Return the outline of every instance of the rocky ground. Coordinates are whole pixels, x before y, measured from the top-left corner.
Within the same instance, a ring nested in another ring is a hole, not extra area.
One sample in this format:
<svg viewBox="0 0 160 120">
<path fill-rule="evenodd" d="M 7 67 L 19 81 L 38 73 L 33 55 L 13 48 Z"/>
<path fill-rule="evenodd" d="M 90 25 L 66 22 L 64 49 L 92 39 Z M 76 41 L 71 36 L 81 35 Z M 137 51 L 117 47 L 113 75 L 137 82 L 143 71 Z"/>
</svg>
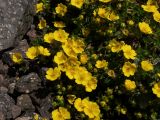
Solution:
<svg viewBox="0 0 160 120">
<path fill-rule="evenodd" d="M 31 72 L 28 72 L 27 71 L 25 75 L 17 75 L 15 66 L 13 66 L 13 62 L 10 58 L 10 54 L 13 52 L 21 52 L 25 57 L 25 52 L 29 45 L 28 46 L 28 41 L 29 41 L 35 37 L 35 35 L 34 26 L 32 25 L 34 13 L 34 6 L 36 2 L 32 0 L 21 1 L 13 0 L 12 2 L 8 0 L 0 0 L 0 56 L 0 120 L 31 120 L 33 119 L 33 115 L 34 113 L 38 113 L 43 117 L 50 119 L 50 111 L 52 107 L 51 100 L 51 95 L 44 86 L 43 83 L 42 78 L 41 80 L 39 76 L 35 71 Z M 28 64 L 25 64 L 25 67 L 29 67 Z"/>
<path fill-rule="evenodd" d="M 0 120 L 8 120 L 12 119 L 19 120 L 32 120 L 33 114 L 33 113 L 37 112 L 41 114 L 41 116 L 42 116 L 49 119 L 50 117 L 50 109 L 52 108 L 51 99 L 51 95 L 44 86 L 42 81 L 36 72 L 31 72 L 25 75 L 20 76 L 22 77 L 17 77 L 17 76 L 14 70 L 13 64 L 11 60 L 9 55 L 14 51 L 18 51 L 23 50 L 21 51 L 23 54 L 28 45 L 27 41 L 25 39 L 20 42 L 21 44 L 13 49 L 2 53 L 0 59 Z"/>
</svg>

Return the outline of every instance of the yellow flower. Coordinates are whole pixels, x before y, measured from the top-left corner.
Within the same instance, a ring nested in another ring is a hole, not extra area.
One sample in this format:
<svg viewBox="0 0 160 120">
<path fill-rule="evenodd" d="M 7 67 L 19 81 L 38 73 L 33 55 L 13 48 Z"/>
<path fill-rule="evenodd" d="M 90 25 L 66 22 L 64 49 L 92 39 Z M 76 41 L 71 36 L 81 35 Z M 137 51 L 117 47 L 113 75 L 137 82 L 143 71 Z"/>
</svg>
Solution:
<svg viewBox="0 0 160 120">
<path fill-rule="evenodd" d="M 11 54 L 11 58 L 14 63 L 18 63 L 19 64 L 23 61 L 23 57 L 22 57 L 21 53 L 17 53 L 19 52 Z"/>
<path fill-rule="evenodd" d="M 99 0 L 100 2 L 107 3 L 111 1 L 112 0 Z"/>
<path fill-rule="evenodd" d="M 119 16 L 114 13 L 116 12 L 112 11 L 110 11 L 106 13 L 106 18 L 111 21 L 114 21 L 119 19 Z"/>
<path fill-rule="evenodd" d="M 129 25 L 134 25 L 134 21 L 133 20 L 129 20 L 127 21 Z"/>
<path fill-rule="evenodd" d="M 105 61 L 107 60 L 101 60 L 103 61 L 97 60 L 96 63 L 95 67 L 96 66 L 98 68 L 107 68 L 108 66 L 108 62 Z"/>
<path fill-rule="evenodd" d="M 69 65 L 67 62 L 65 63 L 59 64 L 58 67 L 61 71 L 65 72 Z"/>
<path fill-rule="evenodd" d="M 158 11 L 153 13 L 153 17 L 155 21 L 160 23 L 160 13 Z"/>
<path fill-rule="evenodd" d="M 153 65 L 150 61 L 146 60 L 144 60 L 141 62 L 141 66 L 144 71 L 152 71 L 153 69 Z"/>
<path fill-rule="evenodd" d="M 125 45 L 124 41 L 121 41 L 119 42 L 114 39 L 110 41 L 108 47 L 109 45 L 109 49 L 110 47 L 112 52 L 117 52 L 121 51 L 123 46 Z"/>
<path fill-rule="evenodd" d="M 39 120 L 39 114 L 35 113 L 33 117 L 33 120 Z"/>
<path fill-rule="evenodd" d="M 122 108 L 121 107 L 120 112 L 125 115 L 127 113 L 127 109 L 126 108 Z"/>
<path fill-rule="evenodd" d="M 82 101 L 83 106 L 86 107 L 87 107 L 89 103 L 90 103 L 89 98 L 84 98 Z"/>
<path fill-rule="evenodd" d="M 97 13 L 95 9 L 93 12 L 93 16 L 96 17 Z"/>
<path fill-rule="evenodd" d="M 108 76 L 109 76 L 113 78 L 117 77 L 116 76 L 114 70 L 110 70 L 107 72 Z"/>
<path fill-rule="evenodd" d="M 76 111 L 82 112 L 84 110 L 84 106 L 82 102 L 81 98 L 77 98 L 74 103 L 74 107 L 78 110 Z"/>
<path fill-rule="evenodd" d="M 72 5 L 80 9 L 83 5 L 84 4 L 84 0 L 71 0 L 71 5 Z"/>
<path fill-rule="evenodd" d="M 89 80 L 88 80 L 85 86 L 85 90 L 88 92 L 92 92 L 92 90 L 95 90 L 97 86 L 97 81 L 96 77 L 93 77 Z"/>
<path fill-rule="evenodd" d="M 135 73 L 136 69 L 136 65 L 134 63 L 126 62 L 125 63 L 122 68 L 122 70 L 125 76 L 130 77 L 128 76 L 133 76 Z"/>
<path fill-rule="evenodd" d="M 66 71 L 66 76 L 71 80 L 75 78 L 75 76 L 77 73 L 76 74 L 77 67 L 72 66 L 74 67 L 69 66 L 67 67 L 65 73 Z"/>
<path fill-rule="evenodd" d="M 149 12 L 156 12 L 157 11 L 157 7 L 155 5 L 151 5 L 147 4 L 149 5 L 141 5 L 141 7 L 142 7 L 144 11 Z"/>
<path fill-rule="evenodd" d="M 75 76 L 75 82 L 78 84 L 86 85 L 87 83 L 92 77 L 91 73 L 87 71 L 85 67 L 81 67 L 77 68 L 77 70 Z"/>
<path fill-rule="evenodd" d="M 62 15 L 60 16 L 64 16 L 66 14 L 67 10 L 67 6 L 61 3 L 59 4 L 58 5 L 55 9 L 57 14 Z"/>
<path fill-rule="evenodd" d="M 67 109 L 63 107 L 59 107 L 59 108 L 53 111 L 52 112 L 52 119 L 55 120 L 62 120 L 71 119 L 70 113 Z"/>
<path fill-rule="evenodd" d="M 137 54 L 136 53 L 131 47 L 130 45 L 124 45 L 122 48 L 124 56 L 125 56 L 125 58 L 129 59 L 133 59 L 134 60 Z"/>
<path fill-rule="evenodd" d="M 152 88 L 153 93 L 159 98 L 160 98 L 160 82 L 157 83 L 156 82 Z"/>
<path fill-rule="evenodd" d="M 105 18 L 106 16 L 106 12 L 107 12 L 105 8 L 98 8 L 98 14 L 101 18 Z"/>
<path fill-rule="evenodd" d="M 85 45 L 84 44 L 83 39 L 77 38 L 78 39 L 72 38 L 72 45 L 73 43 L 72 48 L 73 49 L 75 53 L 82 53 L 84 50 Z"/>
<path fill-rule="evenodd" d="M 57 108 L 56 110 L 52 111 L 52 119 L 55 120 L 64 120 L 63 116 L 61 114 Z"/>
<path fill-rule="evenodd" d="M 54 27 L 61 28 L 62 28 L 66 27 L 64 22 L 60 21 L 55 21 L 54 23 Z"/>
<path fill-rule="evenodd" d="M 44 56 L 50 56 L 51 54 L 48 49 L 49 48 L 45 48 L 42 46 L 38 46 L 39 54 L 43 55 Z"/>
<path fill-rule="evenodd" d="M 86 53 L 82 53 L 80 56 L 80 61 L 82 64 L 86 64 L 88 60 L 88 57 Z"/>
<path fill-rule="evenodd" d="M 75 52 L 72 47 L 73 47 L 73 41 L 70 39 L 68 39 L 63 45 L 62 43 L 62 47 L 64 51 L 69 57 L 73 57 L 77 58 L 77 54 Z"/>
<path fill-rule="evenodd" d="M 84 107 L 84 113 L 90 118 L 94 118 L 100 115 L 100 110 L 98 105 L 96 104 L 98 103 L 92 102 L 88 102 L 87 106 Z"/>
<path fill-rule="evenodd" d="M 136 86 L 135 82 L 128 79 L 126 79 L 125 82 L 125 88 L 128 90 L 133 90 L 137 87 Z"/>
<path fill-rule="evenodd" d="M 46 26 L 46 20 L 45 19 L 41 19 L 38 25 L 38 28 L 41 29 L 45 28 Z"/>
<path fill-rule="evenodd" d="M 119 19 L 119 16 L 115 14 L 116 13 L 108 8 L 107 9 L 103 8 L 98 8 L 98 15 L 103 18 L 105 18 L 111 21 L 114 21 Z"/>
<path fill-rule="evenodd" d="M 149 24 L 148 24 L 145 22 L 139 22 L 139 25 L 138 23 L 140 31 L 146 34 L 152 34 L 153 33 L 151 28 L 150 28 Z"/>
<path fill-rule="evenodd" d="M 36 13 L 43 11 L 43 3 L 39 3 L 37 4 L 36 5 Z"/>
<path fill-rule="evenodd" d="M 71 66 L 76 66 L 77 68 L 80 64 L 80 63 L 77 58 L 73 57 L 68 57 L 67 63 Z"/>
<path fill-rule="evenodd" d="M 54 56 L 54 60 L 53 61 L 58 64 L 58 65 L 66 62 L 67 60 L 67 58 L 63 51 L 59 51 L 61 52 L 56 52 L 58 53 Z"/>
<path fill-rule="evenodd" d="M 53 68 L 49 68 L 46 72 L 46 78 L 49 80 L 53 81 L 60 77 L 61 73 L 59 69 L 60 68 L 55 67 L 53 70 Z"/>
<path fill-rule="evenodd" d="M 44 37 L 44 42 L 49 43 L 53 43 L 54 39 L 54 34 L 52 33 L 47 33 L 49 34 L 45 34 Z"/>
<path fill-rule="evenodd" d="M 53 35 L 54 39 L 63 43 L 67 41 L 69 35 L 66 31 L 65 33 L 65 30 L 60 29 L 55 31 L 54 31 Z"/>
<path fill-rule="evenodd" d="M 39 55 L 39 51 L 37 47 L 33 46 L 29 48 L 28 49 L 26 53 L 26 55 L 29 59 L 33 59 Z"/>
</svg>

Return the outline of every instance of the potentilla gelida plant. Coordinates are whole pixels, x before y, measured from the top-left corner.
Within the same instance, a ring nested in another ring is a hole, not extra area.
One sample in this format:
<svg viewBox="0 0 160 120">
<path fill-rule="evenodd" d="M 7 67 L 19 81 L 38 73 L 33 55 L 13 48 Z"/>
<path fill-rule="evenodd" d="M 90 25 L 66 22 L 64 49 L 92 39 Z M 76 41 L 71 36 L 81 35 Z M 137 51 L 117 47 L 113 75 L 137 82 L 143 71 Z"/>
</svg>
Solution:
<svg viewBox="0 0 160 120">
<path fill-rule="evenodd" d="M 26 52 L 27 60 L 35 63 L 42 67 L 46 67 L 44 76 L 45 80 L 52 83 L 56 88 L 58 85 L 58 91 L 52 91 L 55 95 L 56 101 L 53 100 L 53 109 L 51 113 L 53 120 L 62 120 L 69 119 L 78 120 L 87 119 L 91 120 L 122 119 L 156 119 L 160 118 L 160 57 L 160 16 L 158 3 L 154 0 L 83 0 L 40 0 L 35 7 L 38 21 L 35 21 L 38 36 L 35 40 L 31 41 L 30 46 Z M 20 53 L 14 53 L 10 56 L 15 64 L 21 64 L 24 60 Z M 34 119 L 39 120 L 40 118 L 39 114 L 35 114 Z"/>
</svg>

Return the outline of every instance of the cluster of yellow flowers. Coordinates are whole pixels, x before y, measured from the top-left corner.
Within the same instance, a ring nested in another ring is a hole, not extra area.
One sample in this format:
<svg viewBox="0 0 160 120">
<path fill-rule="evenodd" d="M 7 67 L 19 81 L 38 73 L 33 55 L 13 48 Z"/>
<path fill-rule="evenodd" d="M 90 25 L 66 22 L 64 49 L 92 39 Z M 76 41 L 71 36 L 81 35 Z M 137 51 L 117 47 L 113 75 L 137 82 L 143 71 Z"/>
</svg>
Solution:
<svg viewBox="0 0 160 120">
<path fill-rule="evenodd" d="M 26 56 L 30 59 L 35 59 L 38 55 L 49 56 L 51 55 L 50 50 L 49 52 L 48 48 L 44 48 L 43 46 L 33 46 L 29 48 L 28 49 L 26 53 Z"/>
<path fill-rule="evenodd" d="M 115 12 L 109 8 L 100 8 L 102 7 L 99 8 L 95 10 L 94 11 L 93 13 L 94 17 L 97 17 L 97 15 L 101 18 L 108 19 L 110 21 L 115 21 L 119 19 L 119 16 L 115 14 Z"/>
<path fill-rule="evenodd" d="M 92 90 L 96 89 L 97 85 L 97 79 L 91 75 L 91 73 L 87 71 L 88 70 L 84 67 L 80 66 L 80 63 L 77 58 L 78 54 L 82 54 L 80 58 L 80 62 L 81 60 L 83 65 L 84 64 L 87 62 L 87 55 L 83 52 L 84 50 L 85 45 L 82 38 L 70 37 L 69 39 L 69 33 L 62 29 L 58 29 L 53 32 L 50 32 L 44 35 L 44 42 L 51 44 L 55 42 L 56 41 L 60 42 L 62 44 L 62 48 L 63 50 L 57 52 L 57 53 L 54 57 L 53 62 L 54 62 L 59 66 L 54 68 L 49 68 L 46 72 L 46 78 L 49 80 L 55 80 L 59 78 L 61 74 L 61 71 L 66 73 L 66 77 L 67 75 L 69 79 L 75 79 L 75 82 L 78 84 L 84 85 L 86 89 L 87 92 L 91 92 Z M 40 48 L 42 48 L 42 46 L 40 47 L 33 47 L 29 48 L 26 54 L 28 58 L 33 59 L 39 55 L 39 53 L 46 56 L 48 55 L 49 56 L 50 55 L 48 49 L 46 48 L 45 47 L 43 51 L 41 50 L 40 52 Z M 58 4 L 58 9 L 56 6 L 56 11 L 60 11 L 60 7 L 63 11 L 59 12 L 55 12 L 58 13 L 63 13 L 62 16 L 64 15 L 64 10 L 62 7 L 64 8 L 65 7 L 61 4 Z M 55 26 L 59 27 L 63 27 L 64 25 L 62 22 L 58 23 L 59 22 L 54 22 Z"/>
<path fill-rule="evenodd" d="M 160 14 L 158 10 L 158 6 L 154 5 L 153 1 L 152 0 L 148 0 L 146 5 L 142 5 L 141 7 L 142 7 L 144 11 L 153 13 L 153 17 L 155 21 L 160 23 Z"/>
<path fill-rule="evenodd" d="M 96 66 L 98 68 L 105 68 L 106 69 L 108 65 L 108 61 L 107 63 L 106 60 L 101 60 L 103 61 L 97 60 L 96 63 L 95 67 Z"/>
<path fill-rule="evenodd" d="M 27 59 L 28 58 L 32 60 L 34 59 L 39 55 L 46 56 L 50 56 L 51 54 L 49 50 L 47 49 L 49 48 L 45 48 L 42 46 L 33 46 L 29 48 L 28 49 L 26 52 Z M 15 64 L 16 63 L 19 64 L 23 62 L 23 58 L 21 53 L 17 52 L 11 54 L 11 58 Z"/>
<path fill-rule="evenodd" d="M 152 58 L 145 53 L 141 55 L 140 52 L 142 52 L 140 47 L 141 41 L 137 41 L 144 35 L 147 39 L 147 37 L 152 35 L 156 38 L 158 38 L 153 31 L 156 31 L 156 27 L 152 27 L 152 21 L 145 19 L 147 18 L 136 21 L 131 20 L 123 21 L 124 15 L 120 13 L 122 4 L 118 1 L 117 12 L 112 5 L 112 0 L 67 0 L 61 3 L 56 3 L 56 5 L 52 12 L 54 16 L 59 17 L 53 21 L 51 21 L 53 29 L 46 29 L 50 27 L 47 18 L 45 21 L 45 15 L 40 16 L 40 18 L 38 26 L 39 30 L 45 33 L 42 38 L 45 46 L 40 45 L 30 46 L 26 52 L 26 57 L 31 60 L 38 58 L 49 57 L 52 61 L 50 67 L 46 71 L 45 76 L 47 80 L 54 81 L 60 79 L 63 73 L 70 80 L 75 82 L 77 86 L 82 86 L 85 90 L 85 92 L 92 92 L 97 89 L 98 81 L 101 86 L 101 79 L 103 79 L 102 84 L 106 85 L 109 80 L 117 78 L 123 79 L 122 81 L 123 87 L 130 93 L 135 92 L 139 92 L 142 87 L 138 85 L 140 78 L 137 78 L 139 72 L 144 74 L 141 79 L 145 79 L 147 75 L 151 75 L 156 74 L 155 78 L 160 77 L 160 73 L 156 73 L 159 68 L 157 69 Z M 86 115 L 89 120 L 100 120 L 101 117 L 99 103 L 102 103 L 102 106 L 107 109 L 107 105 L 109 100 L 103 95 L 97 98 L 97 103 L 89 100 L 89 98 L 82 99 L 73 95 L 74 99 L 70 100 L 68 99 L 70 106 L 66 108 L 57 106 L 58 108 L 52 111 L 52 116 L 53 120 L 62 120 L 71 119 L 71 113 L 66 109 L 72 106 L 73 104 L 77 111 L 82 113 L 83 116 Z M 103 46 L 95 54 L 94 46 L 86 41 L 91 38 L 87 36 L 93 31 L 89 29 L 88 19 L 84 20 L 85 15 L 88 15 L 85 10 L 89 5 L 90 3 L 99 4 L 91 9 L 91 18 L 93 18 L 91 25 L 98 26 L 93 33 L 103 36 L 106 41 L 103 43 L 99 43 Z M 70 20 L 77 26 L 78 26 L 80 20 L 82 28 L 76 28 L 83 33 L 73 33 L 68 30 L 68 23 L 64 21 L 69 18 L 66 17 L 70 12 L 70 6 L 78 11 L 83 12 L 76 17 Z M 153 15 L 154 22 L 160 22 L 160 14 L 157 7 L 152 0 L 148 0 L 146 5 L 141 5 L 140 9 L 150 13 Z M 149 86 L 153 85 L 151 89 L 153 93 L 160 99 L 160 85 L 159 78 L 155 81 L 151 81 Z M 143 35 L 134 39 L 138 40 L 133 44 L 128 39 L 128 42 L 125 38 L 130 39 L 129 35 L 135 37 L 136 32 L 130 33 L 130 29 L 131 30 L 138 27 L 138 33 L 140 29 Z M 12 53 L 11 56 L 13 62 L 19 64 L 23 62 L 22 54 L 17 52 L 18 53 Z M 36 13 L 40 14 L 46 8 L 45 3 L 40 2 L 36 6 Z M 112 59 L 112 55 L 118 56 L 122 61 L 116 61 L 116 64 L 110 62 L 118 59 Z M 122 92 L 118 84 L 114 90 L 114 92 L 119 92 L 118 95 Z M 125 115 L 128 108 L 120 108 L 121 113 Z M 55 52 L 51 52 L 55 45 L 59 49 L 55 49 Z M 130 11 L 130 7 L 127 11 L 128 15 Z M 85 23 L 81 22 L 81 20 L 87 22 Z M 97 24 L 97 22 L 105 25 Z M 103 56 L 104 51 L 106 54 Z M 120 77 L 117 75 L 122 74 Z M 37 115 L 34 116 L 38 119 Z M 126 37 L 123 39 L 124 35 Z M 116 66 L 118 62 L 118 67 Z M 112 94 L 113 99 L 114 94 Z M 106 40 L 110 39 L 110 41 Z M 44 47 L 49 46 L 51 47 Z"/>
<path fill-rule="evenodd" d="M 120 52 L 122 49 L 125 58 L 129 59 L 133 59 L 134 60 L 135 59 L 137 54 L 136 54 L 135 50 L 132 49 L 130 45 L 125 44 L 124 41 L 119 41 L 121 42 L 114 40 L 116 39 L 114 39 L 110 41 L 108 46 L 111 50 L 113 52 Z"/>
<path fill-rule="evenodd" d="M 113 52 L 117 52 L 121 51 L 123 46 L 125 45 L 124 41 L 120 41 L 120 42 L 115 39 L 113 39 L 109 41 L 109 45 L 108 46 L 111 50 Z"/>
<path fill-rule="evenodd" d="M 121 51 L 122 49 L 125 58 L 128 59 L 134 59 L 132 60 L 136 59 L 137 52 L 136 54 L 135 50 L 132 49 L 130 45 L 125 44 L 124 41 L 118 41 L 114 39 L 112 39 L 109 43 L 107 48 L 111 48 L 109 49 L 113 52 L 117 52 L 117 53 Z M 124 76 L 129 77 L 134 75 L 137 69 L 137 65 L 134 63 L 132 63 L 128 61 L 129 62 L 125 62 L 122 68 L 122 69 Z M 152 71 L 153 69 L 154 68 L 152 63 L 148 60 L 144 60 L 142 61 L 141 62 L 141 68 L 145 71 Z M 135 88 L 136 87 L 135 82 L 130 80 L 126 80 L 125 83 L 125 87 L 129 90 L 131 90 Z"/>
<path fill-rule="evenodd" d="M 76 111 L 83 112 L 91 119 L 94 120 L 100 120 L 100 109 L 97 103 L 95 102 L 90 101 L 86 98 L 82 99 L 81 98 L 77 98 L 74 103 L 74 107 L 78 110 Z"/>
<path fill-rule="evenodd" d="M 153 13 L 153 17 L 155 21 L 160 23 L 160 14 L 158 10 L 158 6 L 154 5 L 152 0 L 148 0 L 146 5 L 141 5 L 141 7 L 142 7 L 144 11 L 148 12 Z M 144 22 L 139 22 L 139 27 L 142 32 L 146 34 L 153 34 L 153 32 L 148 23 Z"/>
<path fill-rule="evenodd" d="M 54 41 L 54 40 L 62 42 L 66 42 L 68 38 L 69 34 L 64 30 L 63 29 L 60 29 L 56 30 L 53 32 L 48 33 L 44 35 L 44 42 L 49 43 L 53 43 Z"/>
<path fill-rule="evenodd" d="M 60 51 L 54 56 L 53 61 L 54 62 L 58 65 L 58 67 L 53 69 L 51 68 L 47 70 L 46 75 L 47 73 L 46 78 L 50 80 L 56 80 L 60 75 L 60 71 L 65 72 L 69 79 L 75 79 L 75 82 L 78 84 L 84 85 L 86 89 L 87 92 L 91 92 L 92 90 L 96 89 L 97 83 L 97 82 L 96 78 L 92 76 L 90 72 L 88 72 L 86 68 L 81 66 L 80 67 L 80 62 L 78 61 L 77 54 L 82 53 L 82 55 L 84 55 L 83 50 L 84 52 L 84 44 L 82 40 L 83 39 L 79 39 L 75 40 L 75 38 L 68 38 L 68 40 L 65 39 L 64 40 L 62 36 L 61 37 L 60 41 L 62 42 L 62 47 L 64 49 Z M 83 64 L 86 63 L 87 60 L 83 60 Z M 88 56 L 83 57 L 83 59 L 86 59 L 87 57 Z M 82 61 L 82 56 L 81 55 L 81 60 L 79 61 Z M 59 40 L 59 38 L 56 39 Z M 61 33 L 60 35 L 62 35 Z M 55 76 L 57 77 L 54 77 Z"/>
<path fill-rule="evenodd" d="M 65 30 L 60 29 L 59 30 L 55 30 L 53 33 L 49 33 L 44 35 L 44 42 L 51 43 L 55 42 L 54 41 L 54 40 L 58 41 L 62 43 L 62 48 L 63 50 L 57 52 L 57 53 L 54 57 L 53 62 L 55 62 L 58 66 L 58 68 L 49 68 L 46 73 L 46 78 L 50 80 L 55 80 L 59 77 L 61 72 L 59 71 L 65 72 L 69 79 L 75 79 L 75 82 L 78 84 L 84 85 L 86 89 L 87 92 L 91 92 L 92 90 L 96 89 L 97 83 L 97 79 L 91 75 L 91 73 L 87 71 L 88 70 L 84 67 L 80 66 L 80 62 L 78 60 L 77 56 L 78 54 L 82 54 L 82 56 L 80 58 L 82 62 L 82 64 L 86 63 L 87 60 L 83 60 L 88 58 L 87 57 L 85 53 L 83 52 L 84 50 L 85 45 L 82 38 L 76 38 L 74 37 L 68 38 L 69 34 L 64 31 Z M 85 56 L 83 55 L 85 54 Z"/>
</svg>

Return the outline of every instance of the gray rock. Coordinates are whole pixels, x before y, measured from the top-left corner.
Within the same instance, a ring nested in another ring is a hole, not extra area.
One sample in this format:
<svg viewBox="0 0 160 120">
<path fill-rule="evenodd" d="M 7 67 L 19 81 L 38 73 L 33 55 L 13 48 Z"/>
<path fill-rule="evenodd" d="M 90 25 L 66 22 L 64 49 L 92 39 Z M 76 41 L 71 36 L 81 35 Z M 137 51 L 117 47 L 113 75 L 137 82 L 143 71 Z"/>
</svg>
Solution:
<svg viewBox="0 0 160 120">
<path fill-rule="evenodd" d="M 4 77 L 4 75 L 0 74 L 0 87 L 8 87 L 9 84 L 8 79 L 7 81 Z"/>
<path fill-rule="evenodd" d="M 11 110 L 12 114 L 13 119 L 14 119 L 20 115 L 21 113 L 21 108 L 19 106 L 15 105 L 14 106 L 13 105 L 11 109 L 12 111 Z"/>
<path fill-rule="evenodd" d="M 37 36 L 37 34 L 35 29 L 35 25 L 31 25 L 31 29 L 28 31 L 26 35 L 28 36 L 30 40 L 34 40 Z"/>
<path fill-rule="evenodd" d="M 3 112 L 0 111 L 0 120 L 6 120 L 5 118 L 5 114 L 4 116 Z"/>
<path fill-rule="evenodd" d="M 12 89 L 13 90 L 11 87 L 14 87 L 12 83 L 14 83 L 15 84 L 17 80 L 16 79 L 15 77 L 9 78 L 3 76 L 5 75 L 0 74 L 0 87 L 5 87 L 10 90 Z"/>
<path fill-rule="evenodd" d="M 8 88 L 8 93 L 13 94 L 14 92 L 15 87 L 16 83 L 11 83 Z"/>
<path fill-rule="evenodd" d="M 0 60 L 0 74 L 4 74 L 5 75 L 8 71 L 8 66 L 3 64 L 2 60 Z"/>
<path fill-rule="evenodd" d="M 11 109 L 13 105 L 14 107 L 15 103 L 14 100 L 7 94 L 0 93 L 0 112 L 4 113 L 3 114 L 2 116 L 5 116 L 6 119 L 11 119 L 12 117 Z"/>
<path fill-rule="evenodd" d="M 22 108 L 20 109 L 23 111 L 34 111 L 35 109 L 35 108 L 32 103 L 30 96 L 27 94 L 23 94 L 17 98 L 17 105 Z"/>
<path fill-rule="evenodd" d="M 36 0 L 0 0 L 0 34 L 0 51 L 8 48 L 17 45 L 18 41 L 22 39 L 22 38 L 29 28 L 30 27 L 33 20 L 33 15 L 35 14 L 35 10 L 34 5 L 36 2 Z"/>
<path fill-rule="evenodd" d="M 6 87 L 0 87 L 0 94 L 7 94 L 8 90 Z"/>
<path fill-rule="evenodd" d="M 16 84 L 16 88 L 15 88 L 18 92 L 23 93 L 30 93 L 35 90 L 38 90 L 41 86 L 41 80 L 37 74 L 35 73 L 31 73 L 29 74 L 24 76 L 19 79 Z"/>
<path fill-rule="evenodd" d="M 37 93 L 33 93 L 30 95 L 31 97 L 35 104 L 36 103 L 37 104 L 36 108 L 42 117 L 49 119 L 47 120 L 51 119 L 51 117 L 50 110 L 53 109 L 52 100 L 52 94 L 49 94 L 48 96 L 47 90 L 46 92 L 43 88 L 41 91 L 37 91 Z M 43 96 L 44 95 L 46 96 Z"/>
<path fill-rule="evenodd" d="M 41 116 L 48 119 L 51 119 L 51 115 L 49 110 L 51 110 L 49 109 L 53 107 L 49 104 L 47 103 L 46 102 L 46 106 L 38 107 L 37 108 Z"/>
</svg>

